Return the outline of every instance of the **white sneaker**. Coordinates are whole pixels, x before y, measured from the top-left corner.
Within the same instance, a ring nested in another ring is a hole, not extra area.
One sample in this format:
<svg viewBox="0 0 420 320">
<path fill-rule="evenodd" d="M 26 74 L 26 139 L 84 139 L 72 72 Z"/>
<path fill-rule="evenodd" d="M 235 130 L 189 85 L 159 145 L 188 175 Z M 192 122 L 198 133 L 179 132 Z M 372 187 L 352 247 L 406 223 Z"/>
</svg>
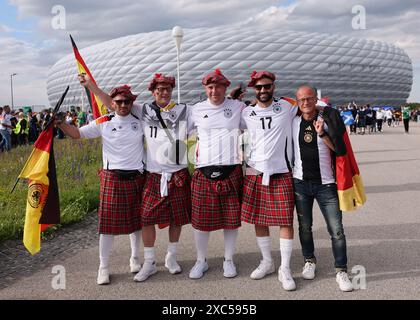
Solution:
<svg viewBox="0 0 420 320">
<path fill-rule="evenodd" d="M 107 268 L 99 268 L 98 273 L 97 279 L 97 283 L 98 285 L 102 285 L 109 284 L 110 282 L 109 273 L 109 269 Z"/>
<path fill-rule="evenodd" d="M 152 262 L 146 260 L 143 265 L 141 269 L 136 275 L 133 280 L 137 282 L 141 282 L 145 281 L 149 277 L 157 272 L 157 270 L 156 265 L 154 261 Z"/>
<path fill-rule="evenodd" d="M 273 261 L 269 262 L 262 260 L 261 259 L 259 266 L 251 273 L 250 278 L 256 280 L 264 278 L 267 275 L 275 272 L 275 266 Z"/>
<path fill-rule="evenodd" d="M 292 291 L 296 289 L 296 285 L 293 279 L 290 268 L 282 268 L 280 267 L 278 271 L 278 279 L 282 284 L 284 290 L 288 291 Z"/>
<path fill-rule="evenodd" d="M 233 260 L 224 260 L 223 265 L 224 274 L 223 272 L 224 277 L 228 278 L 232 278 L 237 276 L 237 273 L 235 265 L 233 262 Z"/>
<path fill-rule="evenodd" d="M 337 273 L 336 277 L 336 281 L 339 285 L 339 287 L 342 291 L 347 292 L 349 292 L 354 290 L 353 285 L 348 276 L 347 272 L 343 271 L 341 271 Z"/>
<path fill-rule="evenodd" d="M 131 273 L 137 273 L 139 272 L 141 268 L 141 263 L 140 265 L 139 258 L 137 257 L 131 257 L 130 260 L 130 269 Z"/>
<path fill-rule="evenodd" d="M 308 262 L 305 263 L 304 268 L 303 266 L 302 276 L 304 279 L 311 280 L 315 278 L 315 276 L 316 264 L 308 261 Z"/>
<path fill-rule="evenodd" d="M 181 273 L 182 270 L 179 264 L 177 263 L 175 255 L 168 252 L 166 255 L 165 260 L 165 266 L 169 271 L 172 275 L 173 274 Z"/>
<path fill-rule="evenodd" d="M 200 279 L 209 268 L 209 267 L 206 261 L 197 261 L 191 270 L 189 274 L 189 278 L 194 279 Z"/>
</svg>

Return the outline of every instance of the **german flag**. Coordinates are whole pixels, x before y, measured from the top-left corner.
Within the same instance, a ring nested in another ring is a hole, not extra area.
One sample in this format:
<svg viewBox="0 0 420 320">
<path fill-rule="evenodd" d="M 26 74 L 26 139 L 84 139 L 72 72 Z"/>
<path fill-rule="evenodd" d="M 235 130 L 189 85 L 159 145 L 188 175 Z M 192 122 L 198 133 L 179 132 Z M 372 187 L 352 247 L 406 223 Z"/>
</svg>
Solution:
<svg viewBox="0 0 420 320">
<path fill-rule="evenodd" d="M 69 89 L 68 85 L 66 90 L 58 101 L 53 111 L 53 116 L 34 144 L 34 148 L 18 178 L 29 179 L 29 183 L 23 239 L 24 244 L 28 251 L 33 255 L 40 251 L 41 233 L 43 231 L 51 225 L 60 223 L 60 214 L 59 197 L 53 146 L 54 127 L 53 124 L 55 115 L 58 111 Z"/>
<path fill-rule="evenodd" d="M 26 248 L 33 255 L 40 251 L 40 238 L 41 232 L 51 225 L 60 223 L 60 213 L 58 189 L 53 148 L 53 127 L 51 124 L 41 133 L 34 145 L 34 148 L 19 177 L 29 179 L 29 183 L 23 241 Z"/>
<path fill-rule="evenodd" d="M 87 88 L 85 87 L 86 92 L 92 111 L 94 119 L 98 118 L 108 113 L 107 109 L 101 100 L 96 96 Z M 76 45 L 71 35 L 70 37 L 75 57 L 77 64 L 78 72 L 79 74 L 84 73 L 88 75 L 92 82 L 96 83 L 91 73 L 80 54 Z"/>
<path fill-rule="evenodd" d="M 340 209 L 343 211 L 352 211 L 363 205 L 366 201 L 366 197 L 363 182 L 360 173 L 344 123 L 338 111 L 330 107 L 325 107 L 322 112 L 322 116 L 328 127 L 328 133 L 335 147 L 335 170 Z"/>
</svg>

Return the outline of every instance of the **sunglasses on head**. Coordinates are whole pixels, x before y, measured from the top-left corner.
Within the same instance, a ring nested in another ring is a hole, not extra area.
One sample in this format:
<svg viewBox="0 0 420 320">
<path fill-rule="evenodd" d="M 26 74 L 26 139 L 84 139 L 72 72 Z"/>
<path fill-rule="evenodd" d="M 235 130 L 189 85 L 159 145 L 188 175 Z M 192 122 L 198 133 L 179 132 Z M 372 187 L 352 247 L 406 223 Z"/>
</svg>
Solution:
<svg viewBox="0 0 420 320">
<path fill-rule="evenodd" d="M 112 100 L 118 105 L 122 105 L 124 103 L 126 105 L 127 105 L 131 104 L 132 100 L 128 99 L 124 99 L 120 100 Z"/>
<path fill-rule="evenodd" d="M 274 83 L 268 83 L 270 84 L 256 85 L 255 84 L 254 88 L 259 91 L 263 89 L 261 88 L 267 89 L 265 90 L 270 90 L 272 88 L 273 84 Z"/>
</svg>

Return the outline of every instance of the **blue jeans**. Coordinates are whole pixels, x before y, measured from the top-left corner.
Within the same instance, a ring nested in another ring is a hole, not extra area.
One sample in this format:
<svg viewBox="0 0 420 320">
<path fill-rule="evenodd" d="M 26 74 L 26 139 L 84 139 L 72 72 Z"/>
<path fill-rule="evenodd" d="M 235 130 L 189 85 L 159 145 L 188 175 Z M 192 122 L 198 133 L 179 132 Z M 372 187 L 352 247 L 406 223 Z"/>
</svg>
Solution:
<svg viewBox="0 0 420 320">
<path fill-rule="evenodd" d="M 312 232 L 313 216 L 313 203 L 315 198 L 326 221 L 328 233 L 331 237 L 332 245 L 332 250 L 335 261 L 335 265 L 336 271 L 347 271 L 347 261 L 346 238 L 344 232 L 342 221 L 342 213 L 339 207 L 337 188 L 336 183 L 328 184 L 317 184 L 310 181 L 304 181 L 294 178 L 295 200 L 299 225 L 299 236 L 305 261 L 310 261 L 316 263 L 316 259 L 314 253 L 314 244 Z"/>
<path fill-rule="evenodd" d="M 4 147 L 5 150 L 8 151 L 11 149 L 11 135 L 8 131 L 7 129 L 5 130 L 0 130 L 0 133 L 3 139 L 1 140 L 0 147 Z"/>
</svg>

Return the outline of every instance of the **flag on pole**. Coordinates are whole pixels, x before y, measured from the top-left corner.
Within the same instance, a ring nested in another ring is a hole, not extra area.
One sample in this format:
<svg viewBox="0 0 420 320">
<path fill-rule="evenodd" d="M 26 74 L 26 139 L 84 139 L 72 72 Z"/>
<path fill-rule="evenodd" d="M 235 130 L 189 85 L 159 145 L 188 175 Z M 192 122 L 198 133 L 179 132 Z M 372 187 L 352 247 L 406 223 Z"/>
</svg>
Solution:
<svg viewBox="0 0 420 320">
<path fill-rule="evenodd" d="M 34 148 L 19 176 L 21 178 L 29 179 L 25 221 L 24 229 L 23 242 L 28 251 L 33 255 L 40 251 L 41 243 L 41 232 L 51 225 L 60 223 L 60 214 L 59 197 L 55 162 L 53 148 L 53 142 L 54 128 L 53 123 L 55 114 L 59 109 L 70 87 L 67 87 L 54 109 L 52 118 L 40 135 L 34 144 Z"/>
<path fill-rule="evenodd" d="M 100 99 L 95 95 L 86 87 L 85 88 L 89 103 L 91 107 L 94 119 L 98 118 L 108 113 L 108 111 L 106 107 Z M 96 83 L 91 73 L 80 54 L 76 45 L 71 35 L 70 36 L 71 41 L 73 50 L 77 64 L 78 72 L 79 74 L 84 73 L 88 75 L 92 82 L 96 84 Z"/>
</svg>

